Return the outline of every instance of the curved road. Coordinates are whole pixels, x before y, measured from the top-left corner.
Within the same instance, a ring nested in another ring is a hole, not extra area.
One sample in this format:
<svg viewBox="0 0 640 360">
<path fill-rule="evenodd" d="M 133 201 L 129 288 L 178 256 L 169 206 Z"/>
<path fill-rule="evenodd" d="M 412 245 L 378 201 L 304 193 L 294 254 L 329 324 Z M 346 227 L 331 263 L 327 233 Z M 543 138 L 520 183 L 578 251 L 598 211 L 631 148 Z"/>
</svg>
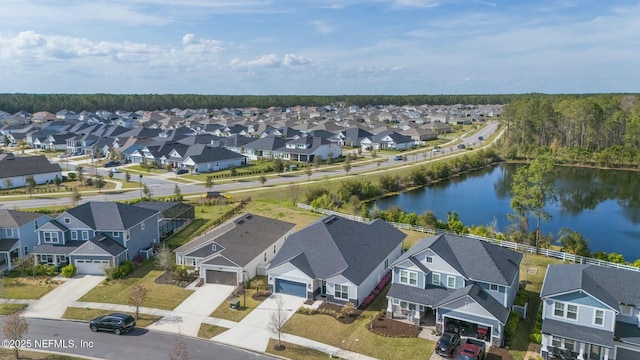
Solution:
<svg viewBox="0 0 640 360">
<path fill-rule="evenodd" d="M 173 196 L 174 187 L 177 183 L 183 195 L 196 194 L 201 194 L 209 190 L 214 190 L 222 192 L 241 191 L 261 185 L 257 180 L 236 181 L 222 184 L 215 184 L 212 189 L 207 189 L 202 185 L 195 185 L 179 183 L 168 180 L 160 175 L 142 176 L 143 183 L 147 185 L 155 196 Z M 377 166 L 376 161 L 354 167 L 348 176 L 359 176 L 369 173 L 383 170 L 389 167 L 435 160 L 467 150 L 459 150 L 456 145 L 443 145 L 440 152 L 424 151 L 418 150 L 405 152 L 407 162 L 393 161 L 394 155 L 380 155 L 380 158 L 388 159 Z M 268 177 L 267 185 L 279 184 L 284 185 L 294 182 L 302 182 L 313 179 L 317 180 L 325 177 L 346 176 L 342 166 L 338 165 L 333 169 L 327 169 L 316 171 L 307 179 L 307 175 L 301 172 L 296 175 L 286 173 L 281 176 Z M 0 208 L 13 208 L 20 209 L 53 206 L 70 205 L 72 200 L 68 197 L 58 198 L 34 198 L 22 200 L 3 201 L 0 197 Z M 465 144 L 466 148 L 484 146 L 484 141 L 478 140 L 482 137 L 487 140 L 498 128 L 499 122 L 491 121 L 478 131 L 468 136 L 457 139 L 457 144 Z M 83 194 L 80 203 L 92 201 L 118 201 L 135 199 L 140 197 L 140 192 L 138 188 L 119 193 L 112 193 L 106 192 L 93 195 Z M 132 182 L 136 182 L 140 179 L 136 175 L 132 175 Z M 114 177 L 124 179 L 124 174 L 116 174 Z M 100 167 L 99 172 L 105 174 L 107 170 Z M 67 162 L 66 166 L 74 167 Z"/>
<path fill-rule="evenodd" d="M 28 334 L 24 338 L 24 350 L 36 350 L 48 352 L 55 352 L 100 359 L 126 359 L 147 360 L 168 359 L 171 352 L 175 350 L 176 343 L 181 339 L 185 342 L 189 360 L 219 359 L 240 360 L 250 359 L 263 360 L 272 360 L 277 358 L 265 354 L 261 354 L 201 339 L 151 331 L 141 328 L 137 328 L 127 334 L 119 336 L 105 332 L 92 333 L 86 322 L 58 320 L 27 319 L 29 324 Z M 0 317 L 0 324 L 4 323 L 4 319 Z"/>
</svg>

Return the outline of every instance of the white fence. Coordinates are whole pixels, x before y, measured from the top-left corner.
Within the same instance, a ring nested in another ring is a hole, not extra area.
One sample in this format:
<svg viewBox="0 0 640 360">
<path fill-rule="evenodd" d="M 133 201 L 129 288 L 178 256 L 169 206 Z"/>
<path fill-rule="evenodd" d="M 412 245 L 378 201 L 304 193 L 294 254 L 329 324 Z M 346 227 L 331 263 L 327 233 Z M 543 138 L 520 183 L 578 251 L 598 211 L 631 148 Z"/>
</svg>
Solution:
<svg viewBox="0 0 640 360">
<path fill-rule="evenodd" d="M 640 268 L 628 265 L 615 263 L 576 255 L 564 252 L 543 248 L 538 248 L 538 254 L 558 259 L 569 262 L 610 267 L 634 271 L 640 271 Z M 503 240 L 490 238 L 469 234 L 463 234 L 463 236 L 489 242 L 493 244 L 508 248 L 520 252 L 536 253 L 536 248 L 533 246 L 511 242 Z M 361 222 L 368 222 L 372 220 L 358 216 L 351 215 L 325 209 L 313 207 L 302 203 L 296 204 L 299 208 L 314 212 L 329 215 L 334 215 Z M 426 228 L 409 224 L 402 223 L 388 222 L 393 226 L 400 229 L 410 230 L 427 233 L 438 234 L 445 234 L 460 235 L 446 230 Z"/>
</svg>

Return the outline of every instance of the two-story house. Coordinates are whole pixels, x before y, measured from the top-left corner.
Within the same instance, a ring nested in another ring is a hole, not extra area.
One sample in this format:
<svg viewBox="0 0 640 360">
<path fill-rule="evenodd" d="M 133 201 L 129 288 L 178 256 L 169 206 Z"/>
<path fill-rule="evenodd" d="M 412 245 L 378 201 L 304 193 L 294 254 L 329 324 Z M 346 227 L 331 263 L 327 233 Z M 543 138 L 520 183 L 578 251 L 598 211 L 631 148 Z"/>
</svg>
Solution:
<svg viewBox="0 0 640 360">
<path fill-rule="evenodd" d="M 39 226 L 49 221 L 51 217 L 43 214 L 13 210 L 4 209 L 0 209 L 0 272 L 12 269 L 12 261 L 29 255 L 38 242 L 36 232 Z"/>
<path fill-rule="evenodd" d="M 114 202 L 89 202 L 66 211 L 37 228 L 38 244 L 33 251 L 36 263 L 44 263 L 59 266 L 69 263 L 75 265 L 79 274 L 103 274 L 105 267 L 118 266 L 123 260 L 130 260 L 137 256 L 145 256 L 150 253 L 149 249 L 155 244 L 159 242 L 158 211 L 131 205 Z"/>
<path fill-rule="evenodd" d="M 522 254 L 510 250 L 481 240 L 446 234 L 442 234 L 422 239 L 406 252 L 391 265 L 393 274 L 391 287 L 387 295 L 388 302 L 387 316 L 417 322 L 435 323 L 437 328 L 446 331 L 458 332 L 463 335 L 479 336 L 495 346 L 502 345 L 504 328 L 517 293 L 519 282 L 519 270 Z"/>
<path fill-rule="evenodd" d="M 566 359 L 615 360 L 631 360 L 640 359 L 640 272 L 592 265 L 574 264 L 554 264 L 548 266 L 541 292 L 543 303 L 543 313 L 541 354 L 545 359 L 562 358 Z"/>
</svg>

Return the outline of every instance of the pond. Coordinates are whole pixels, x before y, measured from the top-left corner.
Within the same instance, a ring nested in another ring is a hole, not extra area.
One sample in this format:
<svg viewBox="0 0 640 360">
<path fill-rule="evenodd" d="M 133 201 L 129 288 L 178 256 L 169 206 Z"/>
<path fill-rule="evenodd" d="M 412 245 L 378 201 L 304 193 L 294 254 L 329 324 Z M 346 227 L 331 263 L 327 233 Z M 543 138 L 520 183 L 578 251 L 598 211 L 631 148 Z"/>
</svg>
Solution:
<svg viewBox="0 0 640 360">
<path fill-rule="evenodd" d="M 552 233 L 557 240 L 560 229 L 566 227 L 579 232 L 588 240 L 592 251 L 616 252 L 624 255 L 625 260 L 630 261 L 640 258 L 640 172 L 568 167 L 559 166 L 556 187 L 559 199 L 557 203 L 549 205 L 547 209 L 552 215 L 551 221 L 542 223 L 541 229 L 544 234 Z M 492 167 L 472 172 L 422 188 L 377 200 L 375 204 L 380 209 L 397 206 L 408 212 L 421 213 L 428 210 L 433 212 L 442 220 L 446 220 L 447 212 L 455 211 L 466 226 L 496 224 L 499 230 L 505 230 L 511 223 L 506 214 L 513 213 L 510 204 L 510 193 L 511 179 L 519 165 L 503 163 Z M 530 222 L 532 230 L 535 223 L 533 218 Z"/>
</svg>

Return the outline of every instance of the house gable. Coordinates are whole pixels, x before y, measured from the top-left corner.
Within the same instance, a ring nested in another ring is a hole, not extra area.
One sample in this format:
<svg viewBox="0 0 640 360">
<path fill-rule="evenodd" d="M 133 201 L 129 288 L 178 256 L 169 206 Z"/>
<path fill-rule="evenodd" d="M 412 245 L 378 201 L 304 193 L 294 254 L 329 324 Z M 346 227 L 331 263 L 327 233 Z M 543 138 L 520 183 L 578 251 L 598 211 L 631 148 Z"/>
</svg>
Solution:
<svg viewBox="0 0 640 360">
<path fill-rule="evenodd" d="M 467 314 L 481 317 L 494 319 L 500 321 L 502 320 L 498 319 L 472 298 L 469 296 L 464 296 L 448 303 L 442 304 L 441 303 L 440 308 L 450 310 L 459 313 Z"/>
</svg>

